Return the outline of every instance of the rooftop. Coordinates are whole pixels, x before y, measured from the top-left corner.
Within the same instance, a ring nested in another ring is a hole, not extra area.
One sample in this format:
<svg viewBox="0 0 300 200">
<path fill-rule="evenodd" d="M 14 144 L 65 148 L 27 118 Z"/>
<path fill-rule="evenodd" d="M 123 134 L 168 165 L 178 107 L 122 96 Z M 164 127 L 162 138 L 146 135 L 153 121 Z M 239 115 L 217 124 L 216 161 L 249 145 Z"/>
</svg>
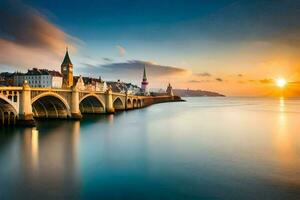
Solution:
<svg viewBox="0 0 300 200">
<path fill-rule="evenodd" d="M 17 75 L 49 75 L 57 77 L 62 77 L 61 73 L 57 71 L 53 70 L 42 69 L 32 68 L 34 69 L 29 69 L 27 73 L 23 73 L 17 72 L 13 74 Z"/>
</svg>

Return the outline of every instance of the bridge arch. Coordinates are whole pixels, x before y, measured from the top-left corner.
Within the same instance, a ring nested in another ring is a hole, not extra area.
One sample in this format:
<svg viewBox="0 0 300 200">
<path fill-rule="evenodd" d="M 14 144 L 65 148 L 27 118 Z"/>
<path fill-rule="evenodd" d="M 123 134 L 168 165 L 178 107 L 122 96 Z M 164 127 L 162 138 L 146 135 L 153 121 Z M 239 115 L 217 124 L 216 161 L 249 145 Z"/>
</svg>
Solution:
<svg viewBox="0 0 300 200">
<path fill-rule="evenodd" d="M 67 118 L 71 116 L 70 109 L 70 107 L 67 101 L 63 97 L 56 93 L 52 92 L 46 92 L 39 95 L 38 95 L 32 99 L 32 104 L 33 116 L 39 118 Z"/>
<path fill-rule="evenodd" d="M 87 95 L 86 95 L 80 100 L 79 105 L 80 110 L 82 114 L 87 113 L 104 113 L 105 111 L 105 104 L 102 99 L 98 96 L 94 94 L 89 94 Z"/>
<path fill-rule="evenodd" d="M 1 95 L 0 96 L 0 126 L 14 125 L 16 123 L 17 117 L 17 111 L 14 105 L 10 103 L 10 102 L 5 96 Z"/>
<path fill-rule="evenodd" d="M 137 107 L 140 108 L 142 107 L 142 104 L 141 99 L 138 99 L 137 102 Z"/>
<path fill-rule="evenodd" d="M 133 108 L 132 103 L 132 101 L 129 97 L 127 100 L 127 109 L 129 109 Z"/>
<path fill-rule="evenodd" d="M 137 100 L 135 99 L 133 99 L 133 108 L 137 108 Z"/>
<path fill-rule="evenodd" d="M 113 102 L 113 106 L 115 110 L 124 110 L 125 109 L 125 105 L 121 99 L 120 97 L 116 97 Z"/>
<path fill-rule="evenodd" d="M 13 109 L 14 114 L 17 115 L 18 111 L 18 109 L 12 102 L 12 100 L 11 100 L 7 97 L 4 95 L 0 93 L 0 99 L 3 103 L 3 101 L 10 105 Z"/>
</svg>

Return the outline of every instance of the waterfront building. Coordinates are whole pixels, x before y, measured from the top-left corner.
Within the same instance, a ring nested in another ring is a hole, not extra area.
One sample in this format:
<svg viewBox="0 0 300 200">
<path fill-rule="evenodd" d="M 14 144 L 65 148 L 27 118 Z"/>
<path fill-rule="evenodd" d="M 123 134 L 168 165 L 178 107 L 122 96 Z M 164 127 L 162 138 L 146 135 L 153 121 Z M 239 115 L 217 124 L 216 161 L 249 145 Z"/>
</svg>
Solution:
<svg viewBox="0 0 300 200">
<path fill-rule="evenodd" d="M 170 83 L 169 83 L 166 91 L 167 95 L 172 96 L 174 96 L 173 89 Z"/>
<path fill-rule="evenodd" d="M 106 82 L 101 79 L 101 77 L 98 78 L 100 79 L 94 78 L 78 76 L 80 77 L 76 76 L 74 78 L 74 82 L 76 82 L 76 88 L 80 90 L 92 91 L 96 91 L 105 92 L 107 90 L 107 86 Z"/>
<path fill-rule="evenodd" d="M 12 86 L 14 81 L 13 80 L 13 75 L 15 74 L 8 72 L 3 72 L 1 73 L 0 74 L 0 86 Z"/>
<path fill-rule="evenodd" d="M 25 80 L 27 81 L 30 87 L 34 87 L 53 88 L 61 88 L 62 86 L 62 76 L 58 71 L 43 69 L 32 68 L 34 69 L 29 69 L 27 73 L 23 73 L 17 72 L 13 75 L 13 81 L 15 86 L 22 86 Z"/>
<path fill-rule="evenodd" d="M 135 95 L 139 93 L 140 92 L 140 88 L 137 86 L 133 84 L 129 83 L 125 83 L 127 93 L 130 94 L 135 94 Z"/>
<path fill-rule="evenodd" d="M 13 75 L 13 86 L 22 86 L 25 79 L 24 75 L 26 74 L 19 72 L 15 72 Z"/>
<path fill-rule="evenodd" d="M 146 68 L 144 65 L 143 78 L 143 79 L 141 83 L 141 93 L 146 96 L 150 95 L 149 94 L 148 84 L 149 84 L 147 80 L 146 72 Z"/>
<path fill-rule="evenodd" d="M 107 82 L 107 85 L 111 86 L 113 92 L 123 93 L 132 94 L 140 94 L 141 88 L 131 83 L 125 83 L 119 80 L 117 82 L 115 81 L 111 81 Z"/>
<path fill-rule="evenodd" d="M 69 88 L 73 86 L 73 65 L 70 59 L 68 52 L 68 47 L 66 50 L 66 53 L 63 61 L 61 65 L 61 72 L 63 79 L 63 87 L 65 88 Z"/>
</svg>

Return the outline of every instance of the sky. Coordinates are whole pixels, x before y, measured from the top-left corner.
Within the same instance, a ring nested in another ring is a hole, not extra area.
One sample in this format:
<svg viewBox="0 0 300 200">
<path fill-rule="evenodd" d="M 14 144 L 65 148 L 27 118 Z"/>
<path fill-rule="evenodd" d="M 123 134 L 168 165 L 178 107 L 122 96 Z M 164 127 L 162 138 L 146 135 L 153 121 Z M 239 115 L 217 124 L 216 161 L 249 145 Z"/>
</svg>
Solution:
<svg viewBox="0 0 300 200">
<path fill-rule="evenodd" d="M 59 70 L 67 45 L 74 68 L 74 73 L 78 75 L 97 77 L 101 76 L 105 80 L 119 80 L 140 85 L 142 77 L 143 67 L 146 66 L 149 83 L 151 88 L 166 88 L 169 81 L 175 88 L 208 90 L 234 96 L 268 96 L 277 95 L 280 91 L 273 82 L 279 78 L 284 78 L 289 82 L 285 93 L 298 97 L 300 93 L 300 58 L 299 54 L 300 46 L 300 1 L 296 0 L 167 0 L 93 0 L 87 1 L 79 0 L 75 1 L 53 0 L 0 0 L 0 71 L 25 71 L 29 68 L 35 67 Z"/>
</svg>

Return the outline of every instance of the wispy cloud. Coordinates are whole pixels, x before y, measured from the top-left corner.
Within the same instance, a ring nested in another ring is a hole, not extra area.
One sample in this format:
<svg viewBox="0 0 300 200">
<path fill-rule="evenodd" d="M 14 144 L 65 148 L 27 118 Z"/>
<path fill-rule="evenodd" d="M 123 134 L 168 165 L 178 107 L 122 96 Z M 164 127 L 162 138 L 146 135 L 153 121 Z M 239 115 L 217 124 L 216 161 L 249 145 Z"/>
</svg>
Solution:
<svg viewBox="0 0 300 200">
<path fill-rule="evenodd" d="M 34 9 L 17 1 L 8 1 L 4 0 L 0 8 L 0 64 L 14 66 L 44 66 L 51 67 L 48 65 L 57 65 L 61 60 L 66 46 L 68 45 L 71 50 L 75 50 L 75 44 L 79 41 L 76 39 L 69 35 L 47 20 L 47 18 Z"/>
<path fill-rule="evenodd" d="M 146 67 L 148 78 L 152 80 L 159 79 L 168 81 L 172 79 L 174 82 L 179 79 L 189 76 L 192 73 L 188 70 L 177 67 L 161 65 L 159 64 L 155 64 L 151 62 L 142 61 L 138 60 L 130 60 L 130 61 L 118 63 L 111 63 L 100 65 L 83 64 L 87 67 L 80 68 L 80 73 L 87 75 L 93 75 L 98 76 L 100 75 L 109 79 L 133 80 L 137 80 L 140 81 L 139 77 L 142 77 L 143 69 L 145 65 Z"/>
<path fill-rule="evenodd" d="M 194 75 L 198 76 L 203 77 L 208 77 L 213 76 L 211 74 L 207 72 L 202 72 L 204 73 L 197 73 Z"/>
<path fill-rule="evenodd" d="M 273 79 L 263 79 L 258 81 L 263 84 L 268 84 L 274 82 Z"/>
<path fill-rule="evenodd" d="M 300 83 L 300 81 L 294 81 L 292 82 L 288 82 L 288 84 L 297 85 L 299 85 Z"/>
<path fill-rule="evenodd" d="M 223 82 L 223 79 L 219 78 L 214 79 L 219 82 Z"/>
<path fill-rule="evenodd" d="M 113 62 L 113 59 L 109 58 L 105 58 L 107 57 L 103 58 L 103 61 L 107 63 L 109 63 Z"/>
<path fill-rule="evenodd" d="M 212 81 L 210 80 L 190 80 L 187 82 L 192 83 L 207 83 Z"/>
</svg>

